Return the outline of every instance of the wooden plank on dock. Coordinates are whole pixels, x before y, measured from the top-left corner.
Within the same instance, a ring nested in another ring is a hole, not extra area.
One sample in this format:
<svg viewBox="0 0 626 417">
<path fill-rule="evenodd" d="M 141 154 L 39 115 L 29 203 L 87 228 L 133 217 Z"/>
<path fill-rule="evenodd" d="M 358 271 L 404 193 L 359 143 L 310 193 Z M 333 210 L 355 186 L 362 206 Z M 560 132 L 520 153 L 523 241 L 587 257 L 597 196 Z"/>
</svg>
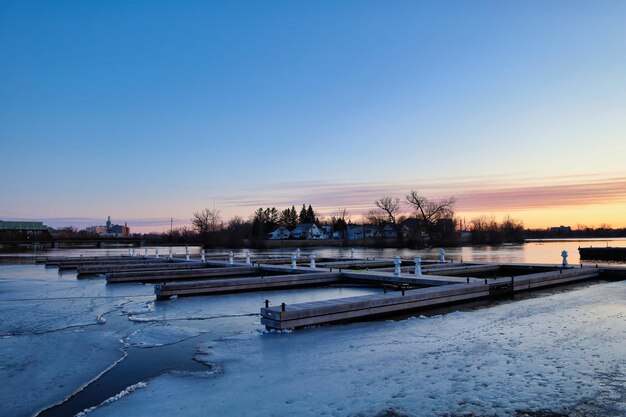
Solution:
<svg viewBox="0 0 626 417">
<path fill-rule="evenodd" d="M 157 271 L 180 270 L 190 270 L 195 269 L 210 268 L 212 265 L 200 262 L 179 262 L 175 263 L 148 263 L 144 264 L 116 265 L 104 265 L 106 266 L 88 265 L 79 267 L 77 271 L 79 277 L 86 275 L 102 274 L 116 272 Z"/>
<path fill-rule="evenodd" d="M 254 267 L 225 267 L 223 268 L 207 268 L 199 270 L 179 271 L 156 271 L 118 272 L 106 274 L 106 279 L 108 283 L 136 282 L 164 282 L 177 281 L 194 280 L 208 278 L 217 278 L 225 276 L 244 275 L 249 275 L 258 272 L 258 268 Z"/>
<path fill-rule="evenodd" d="M 155 285 L 155 293 L 158 299 L 166 299 L 174 295 L 179 296 L 202 295 L 218 294 L 262 290 L 269 290 L 337 283 L 341 281 L 340 274 L 336 273 L 321 272 L 320 273 L 280 275 L 261 277 L 249 277 L 178 283 Z"/>
</svg>

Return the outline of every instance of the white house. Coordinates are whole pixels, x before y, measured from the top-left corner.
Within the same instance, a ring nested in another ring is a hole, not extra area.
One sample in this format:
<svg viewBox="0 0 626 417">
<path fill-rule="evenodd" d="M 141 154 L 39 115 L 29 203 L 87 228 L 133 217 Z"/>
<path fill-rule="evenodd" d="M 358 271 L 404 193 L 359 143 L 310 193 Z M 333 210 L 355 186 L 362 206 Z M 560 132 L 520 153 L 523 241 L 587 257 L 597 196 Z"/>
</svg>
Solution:
<svg viewBox="0 0 626 417">
<path fill-rule="evenodd" d="M 290 236 L 294 239 L 322 239 L 323 235 L 322 231 L 313 223 L 304 223 L 298 225 L 293 231 L 292 229 Z"/>
<path fill-rule="evenodd" d="M 285 228 L 284 226 L 280 226 L 272 232 L 267 234 L 267 239 L 274 240 L 276 240 L 289 239 L 290 235 L 290 231 Z"/>
</svg>

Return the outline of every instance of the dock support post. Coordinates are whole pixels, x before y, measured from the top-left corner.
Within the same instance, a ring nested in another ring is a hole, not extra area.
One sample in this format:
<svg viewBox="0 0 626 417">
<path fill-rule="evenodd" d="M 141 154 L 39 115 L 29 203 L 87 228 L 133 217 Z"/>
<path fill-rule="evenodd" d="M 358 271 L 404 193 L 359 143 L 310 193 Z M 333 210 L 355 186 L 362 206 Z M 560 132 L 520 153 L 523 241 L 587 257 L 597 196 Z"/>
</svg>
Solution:
<svg viewBox="0 0 626 417">
<path fill-rule="evenodd" d="M 316 256 L 313 254 L 312 254 L 309 256 L 310 260 L 310 268 L 315 269 L 316 267 L 315 260 Z"/>
<path fill-rule="evenodd" d="M 157 249 L 155 249 L 155 259 L 158 259 L 159 257 L 159 250 Z"/>
<path fill-rule="evenodd" d="M 171 246 L 169 249 L 168 259 L 173 259 L 173 252 Z"/>
<path fill-rule="evenodd" d="M 401 262 L 400 258 L 401 257 L 398 256 L 394 257 L 394 275 L 399 276 L 400 276 L 401 272 L 400 268 Z"/>
<path fill-rule="evenodd" d="M 297 255 L 294 253 L 291 258 L 291 267 L 292 269 L 296 269 L 297 265 L 296 264 Z"/>
<path fill-rule="evenodd" d="M 201 252 L 201 260 L 202 262 L 206 262 L 206 256 L 205 256 L 206 254 L 204 249 L 202 249 Z"/>
<path fill-rule="evenodd" d="M 565 250 L 563 250 L 561 254 L 562 259 L 563 258 L 562 262 L 562 266 L 565 267 L 569 266 L 568 265 L 567 259 L 568 255 L 568 252 Z"/>
<path fill-rule="evenodd" d="M 246 250 L 246 259 L 245 263 L 247 264 L 251 264 L 250 251 L 248 250 Z"/>
<path fill-rule="evenodd" d="M 352 248 L 350 250 L 350 259 L 354 260 L 355 258 L 355 250 L 356 249 Z"/>
<path fill-rule="evenodd" d="M 267 298 L 264 302 L 265 308 L 268 308 L 269 306 L 269 301 Z"/>
<path fill-rule="evenodd" d="M 132 251 L 130 247 L 128 250 L 128 255 L 129 257 L 132 256 Z"/>
<path fill-rule="evenodd" d="M 415 265 L 415 269 L 414 274 L 417 275 L 422 275 L 421 266 L 421 257 L 417 256 L 414 259 Z"/>
<path fill-rule="evenodd" d="M 439 253 L 440 257 L 439 258 L 440 262 L 445 263 L 445 250 L 442 248 L 439 249 Z"/>
<path fill-rule="evenodd" d="M 134 257 L 135 255 L 135 249 L 133 248 L 131 248 L 131 256 Z"/>
<path fill-rule="evenodd" d="M 301 253 L 300 248 L 297 248 L 296 251 L 296 256 L 299 260 Z"/>
<path fill-rule="evenodd" d="M 230 265 L 234 264 L 234 254 L 231 250 L 229 253 L 229 257 L 228 262 Z"/>
<path fill-rule="evenodd" d="M 148 255 L 148 250 L 146 247 L 144 250 L 144 257 L 147 257 Z"/>
<path fill-rule="evenodd" d="M 283 301 L 283 303 L 281 303 L 281 311 L 285 311 L 286 307 L 286 305 Z"/>
<path fill-rule="evenodd" d="M 190 259 L 189 254 L 189 250 L 187 244 L 185 247 L 185 257 L 186 261 L 189 261 Z"/>
</svg>

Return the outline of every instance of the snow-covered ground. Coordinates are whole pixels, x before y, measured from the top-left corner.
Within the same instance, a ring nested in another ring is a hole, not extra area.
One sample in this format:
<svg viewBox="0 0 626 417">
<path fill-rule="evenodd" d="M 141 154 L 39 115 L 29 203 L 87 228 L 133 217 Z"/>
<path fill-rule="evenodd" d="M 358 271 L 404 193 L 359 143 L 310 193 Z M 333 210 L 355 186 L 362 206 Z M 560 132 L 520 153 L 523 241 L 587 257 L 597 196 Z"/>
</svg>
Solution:
<svg viewBox="0 0 626 417">
<path fill-rule="evenodd" d="M 0 416 L 27 416 L 63 400 L 113 365 L 118 369 L 136 353 L 166 349 L 204 364 L 190 372 L 164 371 L 152 378 L 135 380 L 130 374 L 126 385 L 84 412 L 89 416 L 364 416 L 391 415 L 430 416 L 509 416 L 520 410 L 549 410 L 572 416 L 626 416 L 626 282 L 591 284 L 570 291 L 438 316 L 326 326 L 282 333 L 264 331 L 257 315 L 264 299 L 290 303 L 349 296 L 377 291 L 370 288 L 329 288 L 174 299 L 166 302 L 154 302 L 153 285 L 130 284 L 107 286 L 102 279 L 76 280 L 72 274 L 59 275 L 38 265 L 0 266 Z"/>
</svg>

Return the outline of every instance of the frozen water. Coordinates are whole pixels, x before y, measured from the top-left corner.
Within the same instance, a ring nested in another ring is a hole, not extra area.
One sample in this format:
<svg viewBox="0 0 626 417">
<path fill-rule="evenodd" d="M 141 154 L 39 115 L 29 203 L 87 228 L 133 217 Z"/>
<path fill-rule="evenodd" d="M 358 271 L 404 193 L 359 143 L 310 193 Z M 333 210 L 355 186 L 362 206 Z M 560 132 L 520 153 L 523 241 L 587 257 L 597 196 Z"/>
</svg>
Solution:
<svg viewBox="0 0 626 417">
<path fill-rule="evenodd" d="M 469 312 L 458 312 L 428 319 L 362 323 L 322 327 L 287 333 L 241 334 L 200 347 L 203 359 L 218 364 L 223 371 L 205 379 L 166 375 L 147 382 L 147 387 L 93 412 L 93 416 L 179 415 L 194 416 L 210 415 L 233 416 L 264 416 L 283 415 L 314 416 L 373 416 L 382 410 L 393 409 L 419 416 L 451 413 L 506 416 L 520 410 L 550 409 L 561 412 L 601 397 L 612 403 L 603 415 L 622 416 L 626 410 L 624 392 L 607 383 L 607 375 L 613 375 L 613 381 L 623 381 L 626 362 L 626 312 L 622 302 L 626 297 L 626 282 L 592 286 L 579 290 L 511 303 Z"/>
<path fill-rule="evenodd" d="M 102 278 L 76 280 L 75 273 L 61 274 L 38 265 L 0 266 L 0 409 L 0 415 L 29 416 L 68 397 L 113 365 L 117 370 L 135 354 L 165 349 L 205 365 L 207 372 L 181 372 L 168 368 L 143 380 L 127 374 L 128 383 L 93 404 L 88 416 L 186 415 L 255 416 L 289 415 L 372 416 L 390 408 L 411 415 L 510 415 L 516 410 L 550 409 L 575 415 L 626 416 L 625 372 L 626 344 L 626 282 L 592 285 L 571 291 L 469 311 L 398 321 L 391 320 L 312 328 L 291 332 L 266 332 L 259 322 L 258 312 L 265 299 L 276 305 L 352 296 L 379 291 L 369 288 L 328 287 L 177 299 L 155 303 L 152 285 L 128 284 L 106 285 Z"/>
</svg>

